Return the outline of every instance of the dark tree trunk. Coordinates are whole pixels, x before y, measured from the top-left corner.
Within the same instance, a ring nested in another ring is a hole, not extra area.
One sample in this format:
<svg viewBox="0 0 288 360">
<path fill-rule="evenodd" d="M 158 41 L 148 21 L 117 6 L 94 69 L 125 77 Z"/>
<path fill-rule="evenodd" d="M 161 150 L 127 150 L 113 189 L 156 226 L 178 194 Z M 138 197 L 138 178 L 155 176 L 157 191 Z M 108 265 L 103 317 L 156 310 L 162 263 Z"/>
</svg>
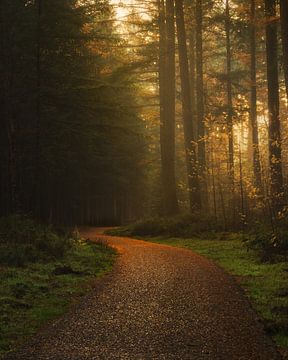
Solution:
<svg viewBox="0 0 288 360">
<path fill-rule="evenodd" d="M 205 141 L 205 137 L 206 133 L 205 129 L 204 98 L 203 73 L 203 15 L 202 0 L 198 0 L 200 1 L 196 1 L 196 66 L 197 80 L 196 84 L 197 94 L 197 132 L 198 154 L 199 175 L 201 192 L 202 196 L 202 206 L 207 205 L 207 194 L 206 171 L 206 162 Z"/>
<path fill-rule="evenodd" d="M 164 213 L 167 215 L 172 215 L 178 212 L 178 205 L 176 191 L 175 168 L 175 43 L 174 8 L 173 0 L 167 0 L 165 9 L 164 0 L 158 1 L 159 11 L 159 32 L 160 36 L 159 51 L 159 82 L 160 104 L 160 133 L 161 155 Z"/>
<path fill-rule="evenodd" d="M 195 35 L 196 31 L 194 25 L 191 25 L 189 36 L 189 65 L 190 83 L 191 101 L 192 111 L 193 133 L 196 134 L 198 133 L 198 129 L 196 119 L 197 119 L 196 102 L 196 50 L 195 52 L 196 46 Z M 192 16 L 195 17 L 195 11 Z"/>
<path fill-rule="evenodd" d="M 232 90 L 231 67 L 231 47 L 230 32 L 231 28 L 230 19 L 230 11 L 229 0 L 226 0 L 225 19 L 226 48 L 227 83 L 227 119 L 228 141 L 228 171 L 232 182 L 234 183 L 234 149 L 233 128 L 233 113 Z"/>
<path fill-rule="evenodd" d="M 256 34 L 255 15 L 255 11 L 256 7 L 255 4 L 255 0 L 251 0 L 251 9 L 250 13 L 251 17 L 250 32 L 250 79 L 251 83 L 250 96 L 250 121 L 252 133 L 253 159 L 253 165 L 254 179 L 255 185 L 261 192 L 262 190 L 261 169 L 259 147 L 258 127 L 257 120 L 257 91 L 256 68 Z"/>
<path fill-rule="evenodd" d="M 40 137 L 41 129 L 41 106 L 42 68 L 41 55 L 42 51 L 41 47 L 42 47 L 41 41 L 42 35 L 42 5 L 43 7 L 42 0 L 37 0 L 36 4 L 37 20 L 37 27 L 36 62 L 36 74 L 37 78 L 36 89 L 37 92 L 36 97 L 36 113 L 35 136 L 35 146 L 34 183 L 34 192 L 33 196 L 34 214 L 37 217 L 41 217 L 41 135 Z"/>
<path fill-rule="evenodd" d="M 202 39 L 203 23 L 202 4 L 202 0 L 198 0 L 196 3 L 196 58 L 197 80 L 197 107 L 198 141 L 198 159 L 199 165 L 200 177 L 204 178 L 205 167 L 206 163 L 205 154 L 205 130 L 204 107 L 204 102 L 203 79 L 203 43 Z"/>
<path fill-rule="evenodd" d="M 1 3 L 0 12 L 1 20 L 1 65 L 3 66 L 1 76 L 1 119 L 3 132 L 5 133 L 7 150 L 7 162 L 6 169 L 7 173 L 6 175 L 7 189 L 9 193 L 8 198 L 6 212 L 9 213 L 17 213 L 21 212 L 22 206 L 20 199 L 19 182 L 19 166 L 17 146 L 18 125 L 14 116 L 13 101 L 13 90 L 15 87 L 15 80 L 17 75 L 15 73 L 15 54 L 13 53 L 13 49 L 10 42 L 13 37 L 9 36 L 9 24 L 6 19 L 5 14 L 5 6 L 9 10 L 9 5 Z"/>
<path fill-rule="evenodd" d="M 288 99 L 288 1 L 286 0 L 280 0 L 280 4 L 281 24 L 282 39 L 283 53 L 283 62 L 285 78 L 286 89 L 287 97 Z"/>
<path fill-rule="evenodd" d="M 191 211 L 201 208 L 201 201 L 199 189 L 199 185 L 196 153 L 195 138 L 193 132 L 191 97 L 191 92 L 189 78 L 189 72 L 187 50 L 183 5 L 183 0 L 176 0 L 176 14 L 177 32 L 179 55 L 180 76 L 181 82 L 181 87 L 182 109 L 183 115 L 184 135 L 185 141 L 186 161 L 188 178 L 188 182 L 190 206 Z"/>
<path fill-rule="evenodd" d="M 270 190 L 274 209 L 279 209 L 281 202 L 283 187 L 282 162 L 281 151 L 281 135 L 279 109 L 279 90 L 278 67 L 277 24 L 275 21 L 276 13 L 276 4 L 275 0 L 265 0 L 266 26 L 266 44 L 267 66 L 268 96 L 269 126 L 269 158 L 271 183 Z"/>
</svg>

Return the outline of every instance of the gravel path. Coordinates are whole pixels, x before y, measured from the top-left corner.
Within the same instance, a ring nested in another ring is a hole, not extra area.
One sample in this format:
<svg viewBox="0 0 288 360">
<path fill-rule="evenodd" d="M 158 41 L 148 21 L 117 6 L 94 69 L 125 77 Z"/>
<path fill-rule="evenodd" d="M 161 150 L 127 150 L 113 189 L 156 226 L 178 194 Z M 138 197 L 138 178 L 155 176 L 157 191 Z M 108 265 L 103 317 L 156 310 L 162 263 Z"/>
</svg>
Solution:
<svg viewBox="0 0 288 360">
<path fill-rule="evenodd" d="M 95 229 L 90 229 L 84 234 L 91 239 L 103 238 L 116 248 L 120 254 L 118 262 L 113 273 L 98 283 L 93 291 L 87 296 L 65 316 L 44 329 L 16 354 L 9 355 L 8 360 L 28 359 L 79 360 L 90 359 L 168 359 L 183 359 L 272 360 L 280 358 L 272 343 L 266 336 L 260 323 L 234 280 L 209 261 L 188 250 L 123 238 L 115 238 L 99 235 Z"/>
</svg>

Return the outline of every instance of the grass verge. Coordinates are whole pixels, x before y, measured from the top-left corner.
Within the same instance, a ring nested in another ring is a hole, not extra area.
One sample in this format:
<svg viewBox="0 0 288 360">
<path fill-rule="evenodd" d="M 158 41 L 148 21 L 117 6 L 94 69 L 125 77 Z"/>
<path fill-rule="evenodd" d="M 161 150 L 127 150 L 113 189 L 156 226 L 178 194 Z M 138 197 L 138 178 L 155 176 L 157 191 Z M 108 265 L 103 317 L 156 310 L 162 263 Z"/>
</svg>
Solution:
<svg viewBox="0 0 288 360">
<path fill-rule="evenodd" d="M 280 347 L 288 349 L 288 263 L 284 262 L 270 263 L 262 263 L 257 255 L 254 251 L 248 251 L 239 234 L 215 234 L 209 239 L 195 237 L 190 239 L 154 237 L 144 239 L 152 242 L 190 249 L 212 260 L 235 277 L 244 290 L 250 300 L 252 305 L 257 312 L 263 319 L 266 330 L 274 339 Z"/>
<path fill-rule="evenodd" d="M 0 265 L 0 357 L 7 352 L 14 350 L 30 336 L 36 332 L 40 327 L 48 321 L 63 314 L 69 305 L 76 301 L 90 289 L 92 284 L 91 280 L 108 272 L 112 268 L 115 257 L 115 251 L 102 244 L 95 244 L 79 241 L 59 259 L 50 259 L 46 261 L 28 263 L 21 267 L 6 265 Z"/>
</svg>

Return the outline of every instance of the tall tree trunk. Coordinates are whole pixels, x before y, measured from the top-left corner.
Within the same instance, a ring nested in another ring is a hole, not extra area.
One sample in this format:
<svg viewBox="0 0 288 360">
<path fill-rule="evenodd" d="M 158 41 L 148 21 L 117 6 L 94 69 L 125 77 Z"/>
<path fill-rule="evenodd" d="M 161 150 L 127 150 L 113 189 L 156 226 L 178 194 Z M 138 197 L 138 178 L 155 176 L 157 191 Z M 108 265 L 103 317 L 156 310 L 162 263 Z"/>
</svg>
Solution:
<svg viewBox="0 0 288 360">
<path fill-rule="evenodd" d="M 175 167 L 175 41 L 174 8 L 173 0 L 166 0 L 166 10 L 164 0 L 158 0 L 159 14 L 159 31 L 160 35 L 159 46 L 159 82 L 160 104 L 160 134 L 161 156 L 162 174 L 163 196 L 164 213 L 167 215 L 172 215 L 178 212 L 178 206 L 176 190 Z"/>
<path fill-rule="evenodd" d="M 1 80 L 1 101 L 2 129 L 5 134 L 7 141 L 4 146 L 7 146 L 7 163 L 5 166 L 7 172 L 6 176 L 7 186 L 6 188 L 9 192 L 6 211 L 9 213 L 17 213 L 21 212 L 22 206 L 20 199 L 19 188 L 19 168 L 17 139 L 18 131 L 18 124 L 13 113 L 13 91 L 15 88 L 15 81 L 16 77 L 15 68 L 15 54 L 11 45 L 11 38 L 13 41 L 13 36 L 8 36 L 9 32 L 9 23 L 6 19 L 5 8 L 9 11 L 9 5 L 6 3 L 1 3 L 0 9 L 1 35 L 1 63 L 2 67 Z"/>
<path fill-rule="evenodd" d="M 200 177 L 204 178 L 205 168 L 206 164 L 205 153 L 205 132 L 204 109 L 204 100 L 203 77 L 203 42 L 202 38 L 203 26 L 202 0 L 198 0 L 196 3 L 196 61 L 197 83 L 197 113 L 198 135 L 198 159 L 199 165 Z"/>
<path fill-rule="evenodd" d="M 189 34 L 189 65 L 190 85 L 191 101 L 192 113 L 193 133 L 196 134 L 198 133 L 197 120 L 196 122 L 197 117 L 197 113 L 196 104 L 197 106 L 196 97 L 196 30 L 195 25 L 191 23 Z M 192 19 L 196 18 L 195 17 L 195 7 L 192 7 Z"/>
<path fill-rule="evenodd" d="M 257 119 L 257 91 L 256 68 L 256 36 L 255 13 L 256 8 L 255 4 L 255 0 L 251 0 L 250 7 L 251 5 L 250 14 L 251 17 L 250 22 L 250 73 L 251 88 L 250 91 L 250 121 L 252 133 L 253 159 L 253 163 L 254 181 L 255 185 L 258 189 L 262 191 L 261 170 L 260 158 L 259 147 L 258 126 Z"/>
<path fill-rule="evenodd" d="M 283 60 L 285 79 L 287 97 L 288 99 L 288 1 L 286 0 L 280 0 L 281 28 L 282 36 L 283 56 Z"/>
<path fill-rule="evenodd" d="M 41 184 L 41 124 L 41 98 L 42 76 L 42 67 L 41 58 L 42 46 L 41 42 L 42 34 L 42 5 L 42 0 L 37 0 L 36 3 L 37 26 L 37 36 L 36 59 L 36 73 L 37 79 L 36 88 L 36 112 L 35 135 L 35 165 L 34 172 L 35 170 L 34 179 L 34 209 L 34 216 L 40 217 L 41 209 L 41 196 L 40 192 Z"/>
<path fill-rule="evenodd" d="M 183 0 L 177 0 L 175 9 L 176 9 L 177 36 L 178 40 L 179 59 L 181 86 L 182 110 L 183 114 L 184 134 L 185 141 L 186 161 L 188 180 L 190 207 L 191 211 L 196 210 L 201 208 L 201 199 L 199 189 L 199 185 L 196 153 L 195 138 L 193 132 L 192 115 L 191 98 L 191 94 L 189 78 L 189 72 L 186 37 L 186 32 L 184 19 Z"/>
<path fill-rule="evenodd" d="M 227 89 L 227 119 L 228 141 L 228 171 L 232 182 L 234 182 L 234 149 L 233 128 L 233 113 L 232 90 L 231 67 L 231 47 L 230 32 L 231 28 L 230 19 L 230 11 L 229 0 L 226 0 L 225 15 L 225 23 L 226 45 L 226 53 Z"/>
<path fill-rule="evenodd" d="M 281 135 L 279 109 L 279 90 L 278 67 L 277 23 L 275 22 L 276 12 L 276 4 L 275 0 L 265 0 L 266 26 L 266 44 L 267 66 L 268 96 L 269 126 L 269 151 L 270 179 L 271 182 L 270 189 L 274 209 L 280 209 L 283 187 L 282 161 L 281 152 Z"/>
</svg>

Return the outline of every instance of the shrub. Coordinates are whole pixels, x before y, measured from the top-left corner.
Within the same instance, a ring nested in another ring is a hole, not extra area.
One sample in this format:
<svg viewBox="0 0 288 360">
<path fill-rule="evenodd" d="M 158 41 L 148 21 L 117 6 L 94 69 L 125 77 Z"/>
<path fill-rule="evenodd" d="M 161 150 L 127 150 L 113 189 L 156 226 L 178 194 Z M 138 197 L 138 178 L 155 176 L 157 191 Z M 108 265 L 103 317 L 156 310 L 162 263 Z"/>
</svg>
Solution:
<svg viewBox="0 0 288 360">
<path fill-rule="evenodd" d="M 161 236 L 182 237 L 187 238 L 195 236 L 206 231 L 219 231 L 223 230 L 221 225 L 216 223 L 212 218 L 199 213 L 195 213 L 193 214 L 184 214 L 171 217 L 158 217 L 145 219 L 129 225 L 125 227 L 108 232 L 113 235 L 130 236 Z"/>
<path fill-rule="evenodd" d="M 246 237 L 245 241 L 247 248 L 257 251 L 260 256 L 261 260 L 265 262 L 275 260 L 278 256 L 287 259 L 288 251 L 288 234 L 287 230 L 279 228 L 277 231 L 268 230 L 266 227 L 260 225 L 255 230 Z"/>
<path fill-rule="evenodd" d="M 23 266 L 28 262 L 32 262 L 46 260 L 53 258 L 62 258 L 66 251 L 72 247 L 75 240 L 71 233 L 66 231 L 65 235 L 60 235 L 50 226 L 39 224 L 33 220 L 27 217 L 16 215 L 0 219 L 0 263 L 10 265 L 19 266 Z"/>
</svg>

